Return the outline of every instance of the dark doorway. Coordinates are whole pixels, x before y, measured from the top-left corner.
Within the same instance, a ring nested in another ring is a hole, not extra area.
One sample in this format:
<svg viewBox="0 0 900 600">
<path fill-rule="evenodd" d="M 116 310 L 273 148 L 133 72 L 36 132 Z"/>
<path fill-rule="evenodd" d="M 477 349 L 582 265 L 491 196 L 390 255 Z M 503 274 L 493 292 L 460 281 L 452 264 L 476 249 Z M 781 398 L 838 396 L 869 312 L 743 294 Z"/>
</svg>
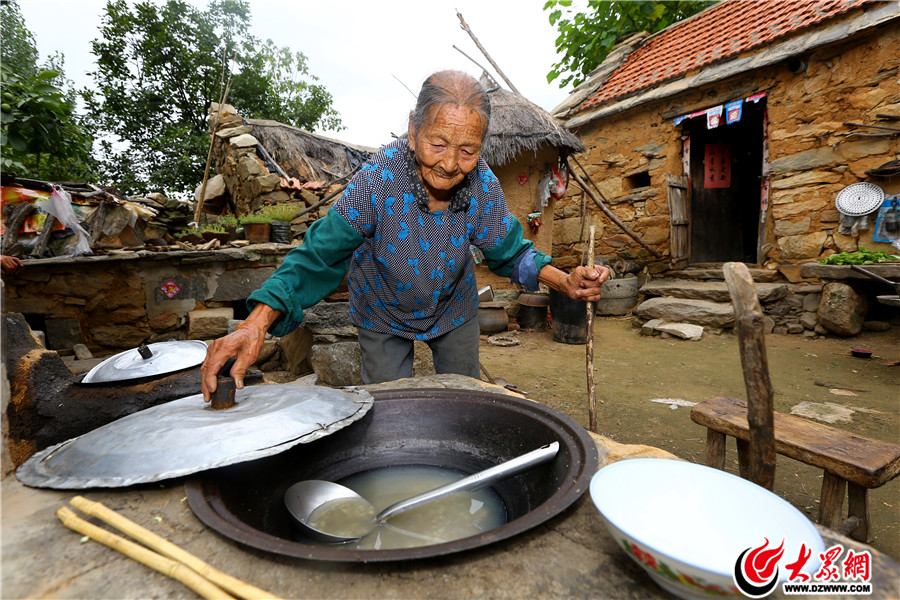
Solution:
<svg viewBox="0 0 900 600">
<path fill-rule="evenodd" d="M 744 101 L 740 121 L 726 125 L 724 114 L 718 127 L 708 130 L 705 118 L 691 119 L 684 124 L 690 139 L 690 175 L 691 179 L 690 226 L 690 263 L 718 263 L 732 261 L 754 264 L 758 262 L 763 144 L 763 128 L 765 99 L 753 103 Z"/>
</svg>

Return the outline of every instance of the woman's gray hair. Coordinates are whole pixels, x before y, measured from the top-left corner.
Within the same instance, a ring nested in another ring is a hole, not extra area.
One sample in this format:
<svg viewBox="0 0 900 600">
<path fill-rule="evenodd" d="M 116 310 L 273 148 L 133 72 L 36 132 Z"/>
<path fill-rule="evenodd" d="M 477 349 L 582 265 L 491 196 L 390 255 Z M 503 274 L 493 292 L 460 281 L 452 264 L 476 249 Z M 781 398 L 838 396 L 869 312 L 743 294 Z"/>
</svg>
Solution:
<svg viewBox="0 0 900 600">
<path fill-rule="evenodd" d="M 486 136 L 491 110 L 490 101 L 486 91 L 475 78 L 461 71 L 447 70 L 437 72 L 429 76 L 424 83 L 418 96 L 416 107 L 411 116 L 411 120 L 415 130 L 419 132 L 429 118 L 433 121 L 442 106 L 449 104 L 456 105 L 476 111 L 482 119 L 482 139 Z"/>
</svg>

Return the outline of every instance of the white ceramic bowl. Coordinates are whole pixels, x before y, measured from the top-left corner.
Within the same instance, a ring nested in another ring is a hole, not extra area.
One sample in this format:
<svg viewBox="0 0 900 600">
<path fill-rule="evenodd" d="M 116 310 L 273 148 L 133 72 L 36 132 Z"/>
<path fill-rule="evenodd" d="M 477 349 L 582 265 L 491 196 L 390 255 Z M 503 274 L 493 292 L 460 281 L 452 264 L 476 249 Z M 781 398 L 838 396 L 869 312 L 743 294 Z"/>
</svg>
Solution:
<svg viewBox="0 0 900 600">
<path fill-rule="evenodd" d="M 734 582 L 735 566 L 744 550 L 762 547 L 768 538 L 768 549 L 775 549 L 784 539 L 784 552 L 778 563 L 778 579 L 786 580 L 790 571 L 784 566 L 797 560 L 803 543 L 813 552 L 802 571 L 812 576 L 820 565 L 819 556 L 825 549 L 821 536 L 811 521 L 797 509 L 775 494 L 749 481 L 723 471 L 687 462 L 663 459 L 631 459 L 614 463 L 598 471 L 591 480 L 590 495 L 615 541 L 662 587 L 681 598 L 701 598 L 744 597 Z"/>
</svg>

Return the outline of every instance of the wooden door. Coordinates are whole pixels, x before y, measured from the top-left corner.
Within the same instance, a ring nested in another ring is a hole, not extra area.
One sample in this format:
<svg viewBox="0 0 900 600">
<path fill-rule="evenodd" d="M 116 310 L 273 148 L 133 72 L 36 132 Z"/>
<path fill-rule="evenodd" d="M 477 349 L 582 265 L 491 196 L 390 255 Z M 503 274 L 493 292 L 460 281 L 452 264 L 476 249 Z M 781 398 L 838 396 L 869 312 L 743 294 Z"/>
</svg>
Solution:
<svg viewBox="0 0 900 600">
<path fill-rule="evenodd" d="M 685 264 L 690 256 L 690 241 L 689 220 L 690 210 L 689 203 L 690 199 L 687 176 L 666 175 L 670 221 L 670 252 L 673 266 Z"/>
</svg>

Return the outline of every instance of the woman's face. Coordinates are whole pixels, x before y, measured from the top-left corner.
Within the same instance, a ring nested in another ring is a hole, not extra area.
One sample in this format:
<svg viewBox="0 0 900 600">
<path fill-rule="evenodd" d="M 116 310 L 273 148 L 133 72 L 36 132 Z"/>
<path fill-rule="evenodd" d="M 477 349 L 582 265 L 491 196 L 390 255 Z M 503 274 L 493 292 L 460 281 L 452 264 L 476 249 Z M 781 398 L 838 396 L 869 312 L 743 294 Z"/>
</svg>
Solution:
<svg viewBox="0 0 900 600">
<path fill-rule="evenodd" d="M 482 144 L 483 133 L 481 116 L 475 110 L 456 105 L 446 104 L 441 106 L 433 119 L 426 119 L 426 124 L 416 132 L 411 121 L 409 127 L 409 143 L 415 154 L 417 171 L 429 194 L 439 199 L 445 199 L 449 192 L 464 179 L 466 175 L 476 167 Z"/>
</svg>

